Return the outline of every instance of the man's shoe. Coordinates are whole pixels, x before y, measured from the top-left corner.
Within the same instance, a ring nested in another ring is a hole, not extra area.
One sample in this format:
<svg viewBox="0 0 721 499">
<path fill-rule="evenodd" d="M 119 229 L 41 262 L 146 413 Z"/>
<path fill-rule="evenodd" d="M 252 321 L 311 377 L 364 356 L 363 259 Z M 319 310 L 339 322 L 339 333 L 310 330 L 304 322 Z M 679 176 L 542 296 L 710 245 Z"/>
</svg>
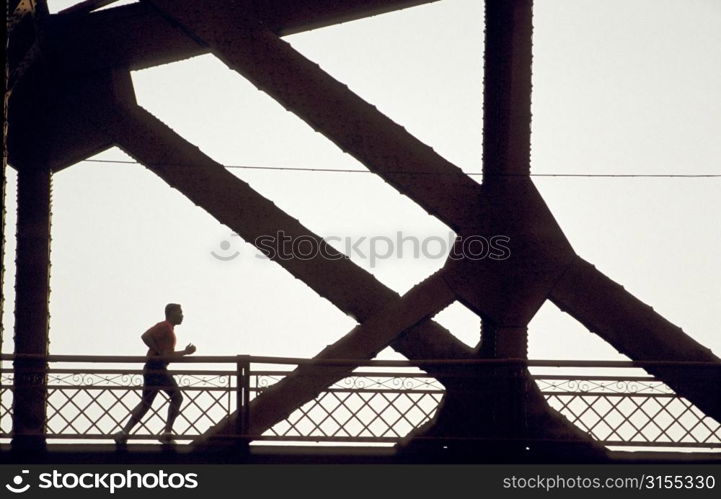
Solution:
<svg viewBox="0 0 721 499">
<path fill-rule="evenodd" d="M 125 430 L 121 430 L 121 431 L 114 434 L 113 433 L 113 438 L 114 440 L 117 445 L 123 445 L 127 443 L 128 438 L 129 434 Z"/>
<path fill-rule="evenodd" d="M 175 437 L 172 433 L 172 432 L 165 431 L 158 438 L 161 443 L 168 444 L 173 443 Z"/>
</svg>

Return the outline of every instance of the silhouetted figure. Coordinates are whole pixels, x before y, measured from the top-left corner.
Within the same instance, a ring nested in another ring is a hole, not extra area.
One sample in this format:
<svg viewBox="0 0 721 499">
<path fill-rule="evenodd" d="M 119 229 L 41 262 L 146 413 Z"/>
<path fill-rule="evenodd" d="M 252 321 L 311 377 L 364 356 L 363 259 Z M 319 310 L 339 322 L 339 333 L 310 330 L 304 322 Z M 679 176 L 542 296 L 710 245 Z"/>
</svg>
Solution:
<svg viewBox="0 0 721 499">
<path fill-rule="evenodd" d="M 167 419 L 164 431 L 160 437 L 161 442 L 168 443 L 173 439 L 172 430 L 173 424 L 179 413 L 183 398 L 179 388 L 173 377 L 167 370 L 168 361 L 153 359 L 158 356 L 169 357 L 180 357 L 194 353 L 197 349 L 192 343 L 187 345 L 184 350 L 175 351 L 176 339 L 173 327 L 182 323 L 183 315 L 180 304 L 169 303 L 165 308 L 165 314 L 166 320 L 158 323 L 146 331 L 141 337 L 144 343 L 148 346 L 147 361 L 144 366 L 143 371 L 144 383 L 141 402 L 131 412 L 130 418 L 123 430 L 113 435 L 116 443 L 121 444 L 125 443 L 132 428 L 140 421 L 150 408 L 156 396 L 160 390 L 164 390 L 168 395 L 170 400 Z"/>
</svg>

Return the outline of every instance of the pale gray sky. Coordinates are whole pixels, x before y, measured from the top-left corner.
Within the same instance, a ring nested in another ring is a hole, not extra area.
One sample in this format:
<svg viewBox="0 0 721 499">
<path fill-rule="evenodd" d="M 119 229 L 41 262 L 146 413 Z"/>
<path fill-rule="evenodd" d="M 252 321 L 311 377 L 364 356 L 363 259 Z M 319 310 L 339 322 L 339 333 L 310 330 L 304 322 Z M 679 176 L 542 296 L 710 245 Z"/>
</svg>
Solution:
<svg viewBox="0 0 721 499">
<path fill-rule="evenodd" d="M 255 257 L 256 250 L 140 165 L 83 163 L 57 174 L 53 181 L 51 353 L 143 355 L 139 334 L 162 318 L 162 306 L 172 300 L 183 304 L 187 320 L 176 330 L 180 344 L 195 342 L 199 354 L 238 354 L 312 356 L 353 328 L 354 321 L 275 264 Z M 533 173 L 721 173 L 721 2 L 715 0 L 535 0 L 532 165 Z M 577 252 L 701 343 L 721 355 L 717 318 L 721 294 L 720 179 L 671 179 L 535 178 L 535 182 Z M 481 171 L 483 7 L 479 0 L 446 0 L 436 3 L 289 37 L 289 43 L 452 162 L 469 172 Z M 132 74 L 139 103 L 213 158 L 228 165 L 243 165 L 365 169 L 214 57 L 209 55 Z M 353 238 L 379 236 L 447 237 L 450 229 L 372 174 L 237 170 L 230 170 L 318 234 Z M 620 355 L 548 302 L 530 325 L 530 357 L 612 359 Z M 442 266 L 444 258 L 369 260 L 352 255 L 352 259 L 400 294 Z M 478 318 L 458 304 L 440 314 L 439 321 L 469 344 L 478 340 Z M 12 351 L 14 240 L 7 239 L 3 352 Z M 8 170 L 7 200 L 15 199 L 15 173 Z M 101 153 L 96 159 L 129 159 L 116 149 Z M 14 206 L 8 205 L 8 234 L 13 234 Z M 212 253 L 239 256 L 226 262 L 213 258 Z"/>
</svg>

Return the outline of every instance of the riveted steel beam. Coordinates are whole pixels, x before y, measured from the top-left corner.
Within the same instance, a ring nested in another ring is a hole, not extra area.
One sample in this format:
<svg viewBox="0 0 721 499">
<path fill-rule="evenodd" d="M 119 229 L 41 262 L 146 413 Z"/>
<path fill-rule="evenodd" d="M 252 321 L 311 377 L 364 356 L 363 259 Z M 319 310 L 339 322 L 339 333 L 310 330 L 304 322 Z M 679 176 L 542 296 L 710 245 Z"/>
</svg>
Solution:
<svg viewBox="0 0 721 499">
<path fill-rule="evenodd" d="M 201 12 L 187 4 L 164 0 L 152 0 L 154 4 L 200 41 L 208 45 L 214 54 L 333 142 L 344 151 L 353 156 L 395 188 L 455 230 L 474 225 L 483 214 L 480 186 L 453 164 L 443 158 L 408 132 L 326 73 L 316 64 L 304 57 L 252 16 L 252 12 L 235 4 L 211 3 Z"/>
<path fill-rule="evenodd" d="M 128 68 L 135 70 L 178 61 L 206 53 L 210 50 L 193 40 L 162 16 L 147 1 L 97 12 L 83 16 L 52 16 L 53 48 L 63 67 L 77 71 L 87 72 L 99 69 L 116 68 Z M 244 5 L 253 10 L 269 29 L 279 35 L 287 35 L 433 2 L 437 0 L 310 0 L 253 0 L 233 3 Z M 188 2 L 176 0 L 179 4 Z"/>
<path fill-rule="evenodd" d="M 484 100 L 483 157 L 484 184 L 502 180 L 509 176 L 529 175 L 530 169 L 531 97 L 532 23 L 533 0 L 486 0 L 485 5 Z"/>
<path fill-rule="evenodd" d="M 693 369 L 686 367 L 663 366 L 651 367 L 646 369 L 666 383 L 679 394 L 691 401 L 709 416 L 721 421 L 721 394 L 718 389 L 721 384 L 721 360 L 709 350 L 622 287 L 599 271 L 592 265 L 579 257 L 552 290 L 550 298 L 558 307 L 578 320 L 589 330 L 597 334 L 620 352 L 637 361 L 652 360 L 680 362 L 688 361 L 715 363 L 712 367 Z"/>
</svg>

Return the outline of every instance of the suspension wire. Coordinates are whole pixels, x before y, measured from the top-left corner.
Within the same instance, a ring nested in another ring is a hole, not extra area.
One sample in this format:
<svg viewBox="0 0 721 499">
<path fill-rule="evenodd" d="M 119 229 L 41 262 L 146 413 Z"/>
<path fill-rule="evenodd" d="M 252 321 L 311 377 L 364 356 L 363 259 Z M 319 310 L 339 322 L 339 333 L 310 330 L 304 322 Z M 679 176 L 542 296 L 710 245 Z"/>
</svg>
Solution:
<svg viewBox="0 0 721 499">
<path fill-rule="evenodd" d="M 560 177 L 583 178 L 721 178 L 721 174 L 625 174 L 612 173 L 608 174 L 576 173 L 531 173 L 527 175 L 521 174 L 484 174 L 488 177 L 492 176 L 511 177 Z M 296 167 L 268 166 L 238 165 L 223 165 L 228 169 L 242 169 L 253 170 L 315 172 L 338 173 L 375 173 L 369 170 L 330 168 Z M 86 159 L 82 162 L 117 164 L 142 164 L 136 161 L 126 160 Z M 428 172 L 388 171 L 383 173 L 394 174 L 421 175 L 425 174 L 436 175 L 442 175 L 446 173 Z M 481 172 L 461 172 L 467 175 L 472 176 L 484 176 Z M 174 166 L 171 164 L 164 164 L 164 166 Z M 448 176 L 456 173 L 449 172 Z"/>
</svg>

